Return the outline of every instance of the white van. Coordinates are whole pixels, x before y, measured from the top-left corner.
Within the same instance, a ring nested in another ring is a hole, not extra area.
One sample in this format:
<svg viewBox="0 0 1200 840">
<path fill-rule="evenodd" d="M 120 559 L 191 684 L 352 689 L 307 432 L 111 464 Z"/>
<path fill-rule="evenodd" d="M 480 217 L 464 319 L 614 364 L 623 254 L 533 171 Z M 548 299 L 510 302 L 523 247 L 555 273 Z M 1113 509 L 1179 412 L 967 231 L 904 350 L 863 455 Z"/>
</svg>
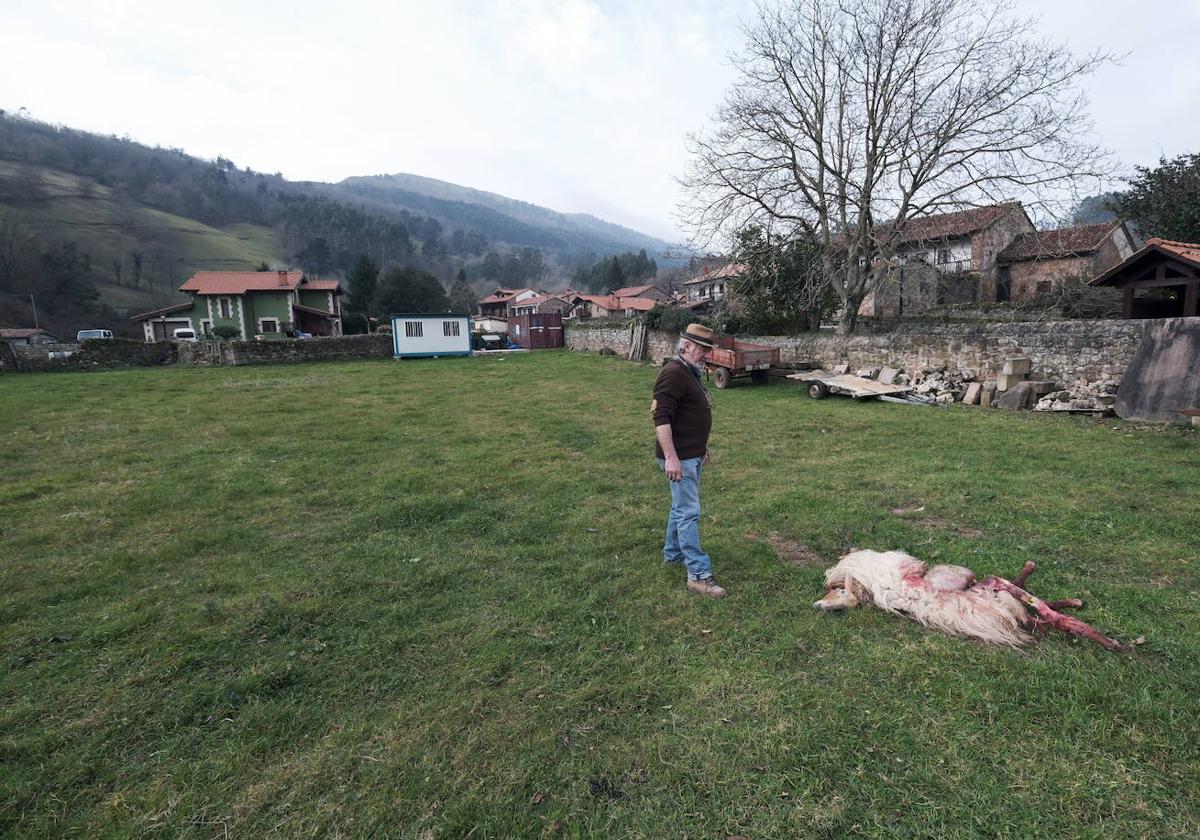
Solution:
<svg viewBox="0 0 1200 840">
<path fill-rule="evenodd" d="M 179 341 L 194 342 L 198 340 L 196 333 L 192 328 L 177 328 L 173 330 L 172 337 L 173 341 Z"/>
<path fill-rule="evenodd" d="M 105 329 L 85 329 L 77 332 L 77 341 L 81 342 L 85 340 L 98 339 L 113 339 L 113 335 L 112 331 Z"/>
</svg>

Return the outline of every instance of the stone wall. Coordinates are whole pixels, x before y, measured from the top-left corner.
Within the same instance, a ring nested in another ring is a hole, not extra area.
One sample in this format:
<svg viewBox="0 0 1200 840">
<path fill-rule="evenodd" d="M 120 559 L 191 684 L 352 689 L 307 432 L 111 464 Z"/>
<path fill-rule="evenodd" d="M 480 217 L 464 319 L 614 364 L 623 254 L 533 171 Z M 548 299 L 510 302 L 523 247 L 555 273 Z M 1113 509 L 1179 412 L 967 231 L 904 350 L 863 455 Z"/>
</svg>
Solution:
<svg viewBox="0 0 1200 840">
<path fill-rule="evenodd" d="M 1147 329 L 1158 320 L 1079 320 L 1071 321 L 1020 323 L 906 325 L 890 333 L 838 336 L 824 332 L 788 337 L 740 336 L 747 341 L 780 347 L 782 362 L 815 362 L 827 368 L 846 361 L 852 369 L 888 366 L 910 371 L 941 369 L 971 371 L 977 379 L 995 378 L 1008 355 L 1029 355 L 1034 366 L 1030 377 L 1068 384 L 1083 380 L 1120 378 Z M 571 324 L 565 329 L 567 349 L 598 351 L 605 346 L 624 356 L 629 347 L 630 327 Z M 672 354 L 676 335 L 653 330 L 649 342 L 649 356 L 653 361 Z"/>
<path fill-rule="evenodd" d="M 199 365 L 242 365 L 378 358 L 387 358 L 393 355 L 392 335 L 376 334 L 297 340 L 234 341 L 228 342 L 198 342 L 181 346 L 181 362 Z"/>
<path fill-rule="evenodd" d="M 178 358 L 176 345 L 167 342 L 149 343 L 119 338 L 108 340 L 91 340 L 79 343 L 44 344 L 12 347 L 16 360 L 8 353 L 1 354 L 0 370 L 7 369 L 28 372 L 94 370 L 127 367 L 149 367 L 175 364 Z"/>
<path fill-rule="evenodd" d="M 300 340 L 248 341 L 220 342 L 216 341 L 147 343 L 121 339 L 64 344 L 13 347 L 14 354 L 0 347 L 0 371 L 15 370 L 29 372 L 93 370 L 135 366 L 157 366 L 179 364 L 200 366 L 280 363 L 392 357 L 393 351 L 391 335 L 356 335 L 343 337 Z M 51 358 L 51 354 L 70 354 L 65 357 Z"/>
</svg>

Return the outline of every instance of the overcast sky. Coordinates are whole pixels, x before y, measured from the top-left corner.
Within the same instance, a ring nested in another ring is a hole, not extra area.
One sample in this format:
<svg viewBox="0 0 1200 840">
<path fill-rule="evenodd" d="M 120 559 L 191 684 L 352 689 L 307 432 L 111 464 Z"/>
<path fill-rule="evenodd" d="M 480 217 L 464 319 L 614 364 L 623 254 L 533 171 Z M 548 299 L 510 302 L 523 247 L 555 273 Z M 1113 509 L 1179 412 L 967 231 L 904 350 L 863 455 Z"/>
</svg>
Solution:
<svg viewBox="0 0 1200 840">
<path fill-rule="evenodd" d="M 741 44 L 740 20 L 754 13 L 751 0 L 508 0 L 492 3 L 439 0 L 420 2 L 174 2 L 170 0 L 0 0 L 0 109 L 25 109 L 36 119 L 182 149 L 207 159 L 221 154 L 240 165 L 297 179 L 334 181 L 352 175 L 409 172 L 503 194 L 567 212 L 586 212 L 672 240 L 680 238 L 671 214 L 679 198 L 674 180 L 686 163 L 684 133 L 702 128 L 733 77 L 725 56 Z M 1200 0 L 1019 2 L 1022 13 L 1042 15 L 1041 32 L 1081 53 L 1104 47 L 1130 53 L 1122 65 L 1104 70 L 1089 85 L 1100 139 L 1129 167 L 1200 149 Z"/>
</svg>

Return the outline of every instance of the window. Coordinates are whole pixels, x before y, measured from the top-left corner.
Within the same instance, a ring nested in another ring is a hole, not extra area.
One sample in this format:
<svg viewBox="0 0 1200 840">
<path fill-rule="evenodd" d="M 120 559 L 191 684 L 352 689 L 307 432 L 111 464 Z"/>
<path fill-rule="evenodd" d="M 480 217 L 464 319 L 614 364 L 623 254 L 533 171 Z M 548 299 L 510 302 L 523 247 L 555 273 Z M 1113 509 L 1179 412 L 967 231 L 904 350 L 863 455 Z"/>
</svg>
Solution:
<svg viewBox="0 0 1200 840">
<path fill-rule="evenodd" d="M 1052 281 L 1037 281 L 1036 286 L 1036 296 L 1042 296 L 1049 295 L 1052 291 Z"/>
<path fill-rule="evenodd" d="M 937 264 L 947 264 L 951 262 L 951 251 L 948 249 L 939 249 L 937 252 Z"/>
<path fill-rule="evenodd" d="M 457 321 L 443 321 L 443 331 L 444 337 L 458 337 L 460 334 L 460 323 Z"/>
<path fill-rule="evenodd" d="M 212 321 L 206 319 L 200 320 L 200 330 L 201 334 L 207 336 L 212 334 Z"/>
<path fill-rule="evenodd" d="M 279 331 L 279 323 L 278 319 L 268 318 L 260 319 L 260 333 L 274 333 Z"/>
<path fill-rule="evenodd" d="M 231 302 L 229 298 L 223 297 L 219 299 L 219 317 L 226 319 L 231 318 Z"/>
<path fill-rule="evenodd" d="M 423 324 L 419 321 L 405 321 L 405 336 L 410 338 L 423 337 Z"/>
</svg>

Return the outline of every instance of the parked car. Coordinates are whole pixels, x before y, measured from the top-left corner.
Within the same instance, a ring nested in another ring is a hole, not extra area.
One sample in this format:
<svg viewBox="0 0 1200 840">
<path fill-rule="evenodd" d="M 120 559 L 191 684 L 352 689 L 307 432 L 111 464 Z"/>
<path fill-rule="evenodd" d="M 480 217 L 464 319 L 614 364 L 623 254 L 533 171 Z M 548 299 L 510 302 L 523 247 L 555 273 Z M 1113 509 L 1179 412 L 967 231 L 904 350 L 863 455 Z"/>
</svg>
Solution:
<svg viewBox="0 0 1200 840">
<path fill-rule="evenodd" d="M 174 341 L 179 341 L 194 342 L 198 340 L 195 330 L 191 328 L 177 328 L 173 330 L 172 337 Z"/>
<path fill-rule="evenodd" d="M 81 342 L 86 340 L 105 339 L 114 339 L 112 331 L 105 329 L 85 329 L 77 332 L 77 336 L 76 341 Z"/>
</svg>

